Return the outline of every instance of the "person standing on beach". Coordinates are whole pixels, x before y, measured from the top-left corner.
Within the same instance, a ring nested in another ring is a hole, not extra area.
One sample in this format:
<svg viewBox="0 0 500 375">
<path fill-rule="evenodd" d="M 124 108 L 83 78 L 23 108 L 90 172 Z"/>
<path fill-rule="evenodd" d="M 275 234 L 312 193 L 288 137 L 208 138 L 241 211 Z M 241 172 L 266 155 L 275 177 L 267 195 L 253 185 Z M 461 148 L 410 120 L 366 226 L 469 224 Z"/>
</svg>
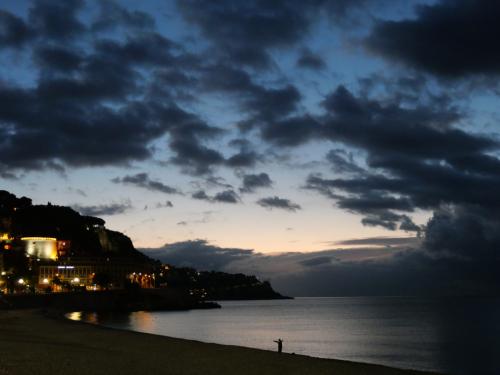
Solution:
<svg viewBox="0 0 500 375">
<path fill-rule="evenodd" d="M 278 344 L 278 353 L 282 353 L 283 341 L 280 337 L 278 340 L 273 340 L 274 342 Z"/>
</svg>

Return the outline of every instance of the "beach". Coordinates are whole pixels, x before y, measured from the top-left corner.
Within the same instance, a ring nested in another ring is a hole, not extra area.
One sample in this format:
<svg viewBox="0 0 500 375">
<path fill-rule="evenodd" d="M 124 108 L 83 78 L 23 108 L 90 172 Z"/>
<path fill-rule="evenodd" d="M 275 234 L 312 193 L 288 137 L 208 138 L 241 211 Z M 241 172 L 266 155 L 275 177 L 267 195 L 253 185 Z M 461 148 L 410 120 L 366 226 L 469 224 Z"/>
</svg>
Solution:
<svg viewBox="0 0 500 375">
<path fill-rule="evenodd" d="M 325 359 L 232 346 L 213 344 L 108 328 L 66 320 L 61 314 L 43 312 L 39 310 L 10 310 L 0 312 L 0 375 L 23 374 L 73 374 L 184 374 L 287 374 L 386 375 L 425 374 L 422 372 L 396 369 L 380 366 Z"/>
</svg>

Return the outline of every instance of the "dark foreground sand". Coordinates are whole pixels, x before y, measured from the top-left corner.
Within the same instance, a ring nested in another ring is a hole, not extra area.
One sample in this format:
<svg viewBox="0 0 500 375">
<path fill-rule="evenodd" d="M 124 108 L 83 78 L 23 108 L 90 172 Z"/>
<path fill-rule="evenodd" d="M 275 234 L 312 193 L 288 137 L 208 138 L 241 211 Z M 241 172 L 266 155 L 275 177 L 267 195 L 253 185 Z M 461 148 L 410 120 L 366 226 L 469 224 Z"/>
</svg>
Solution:
<svg viewBox="0 0 500 375">
<path fill-rule="evenodd" d="M 281 375 L 296 374 L 374 375 L 381 374 L 398 375 L 423 373 L 412 371 L 397 370 L 380 366 L 360 364 L 335 360 L 329 360 L 230 346 L 202 343 L 194 341 L 170 338 L 147 334 L 109 329 L 47 316 L 38 311 L 30 310 L 0 311 L 0 375 L 9 374 L 66 374 L 70 375 L 115 374 L 215 374 L 219 375 L 228 374 L 277 374 Z"/>
</svg>

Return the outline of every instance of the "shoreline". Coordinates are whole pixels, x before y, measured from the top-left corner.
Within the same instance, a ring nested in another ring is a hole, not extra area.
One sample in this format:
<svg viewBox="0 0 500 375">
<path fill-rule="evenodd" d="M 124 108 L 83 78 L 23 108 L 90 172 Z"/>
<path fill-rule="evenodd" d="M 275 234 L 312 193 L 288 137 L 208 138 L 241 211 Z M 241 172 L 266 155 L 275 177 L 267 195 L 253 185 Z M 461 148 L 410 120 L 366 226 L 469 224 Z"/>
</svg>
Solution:
<svg viewBox="0 0 500 375">
<path fill-rule="evenodd" d="M 162 374 L 257 374 L 261 375 L 281 373 L 289 374 L 390 375 L 421 375 L 432 373 L 418 371 L 397 369 L 383 366 L 330 359 L 325 359 L 235 346 L 208 343 L 112 328 L 84 322 L 73 321 L 65 317 L 63 311 L 44 311 L 34 310 L 5 310 L 0 312 L 0 375 L 45 374 L 134 374 L 141 373 Z"/>
<path fill-rule="evenodd" d="M 34 294 L 14 294 L 0 295 L 0 310 L 19 309 L 38 309 L 73 311 L 101 311 L 118 311 L 122 312 L 148 310 L 146 311 L 165 310 L 181 310 L 215 308 L 221 308 L 217 303 L 205 301 L 190 295 L 181 289 L 171 288 L 167 289 L 141 289 L 133 290 L 121 289 L 87 292 L 42 293 Z"/>
</svg>

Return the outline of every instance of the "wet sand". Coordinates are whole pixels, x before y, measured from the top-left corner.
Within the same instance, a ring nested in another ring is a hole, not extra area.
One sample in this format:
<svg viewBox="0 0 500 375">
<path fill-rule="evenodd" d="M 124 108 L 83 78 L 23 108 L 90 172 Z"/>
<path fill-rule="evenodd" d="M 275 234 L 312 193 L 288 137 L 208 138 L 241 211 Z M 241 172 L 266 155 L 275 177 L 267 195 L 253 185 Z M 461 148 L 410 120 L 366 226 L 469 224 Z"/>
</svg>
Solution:
<svg viewBox="0 0 500 375">
<path fill-rule="evenodd" d="M 288 375 L 293 374 L 378 375 L 384 374 L 393 375 L 425 374 L 417 371 L 399 370 L 381 366 L 287 354 L 282 354 L 261 350 L 223 345 L 202 343 L 194 341 L 112 329 L 67 320 L 58 315 L 48 315 L 36 310 L 0 311 L 0 375 L 23 374 L 55 375 L 62 374 L 76 375 L 81 374 L 135 374 L 183 374 L 232 374 L 236 375 L 255 374 L 261 375 L 272 374 Z"/>
</svg>

